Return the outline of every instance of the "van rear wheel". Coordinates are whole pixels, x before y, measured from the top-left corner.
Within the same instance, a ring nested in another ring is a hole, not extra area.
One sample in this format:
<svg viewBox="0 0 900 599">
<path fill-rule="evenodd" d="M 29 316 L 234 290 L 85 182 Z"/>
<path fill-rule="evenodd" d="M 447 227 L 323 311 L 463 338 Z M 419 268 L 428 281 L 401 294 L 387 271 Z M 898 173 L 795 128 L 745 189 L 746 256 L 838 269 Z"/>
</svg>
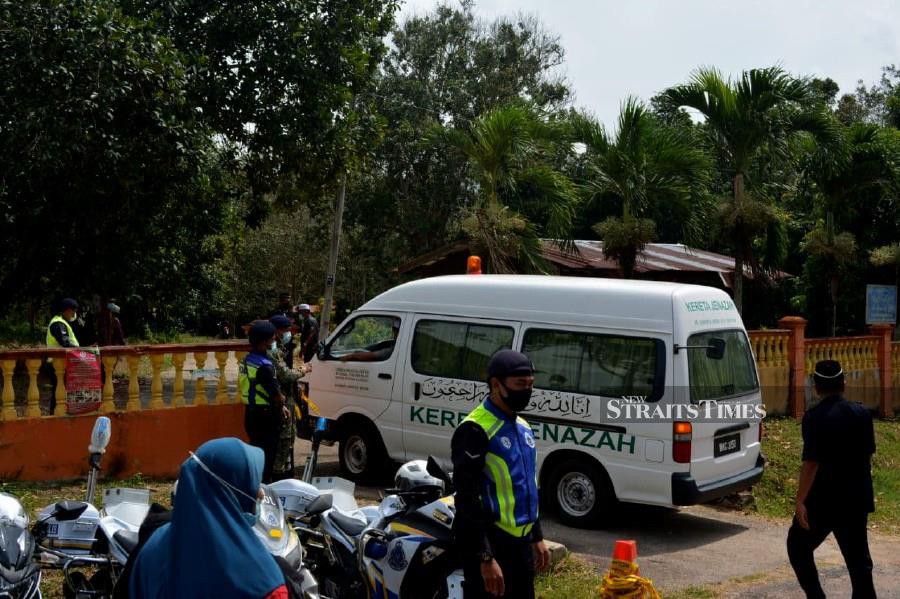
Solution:
<svg viewBox="0 0 900 599">
<path fill-rule="evenodd" d="M 560 520 L 567 525 L 580 528 L 586 528 L 599 525 L 608 517 L 616 502 L 614 491 L 607 474 L 601 467 L 581 459 L 567 459 L 557 466 L 550 479 L 549 497 L 550 503 L 557 513 Z"/>
<path fill-rule="evenodd" d="M 386 450 L 378 433 L 370 425 L 355 422 L 349 426 L 353 429 L 347 432 L 340 443 L 339 452 L 339 460 L 342 471 L 354 482 L 370 482 L 376 479 L 383 472 L 387 458 Z"/>
</svg>

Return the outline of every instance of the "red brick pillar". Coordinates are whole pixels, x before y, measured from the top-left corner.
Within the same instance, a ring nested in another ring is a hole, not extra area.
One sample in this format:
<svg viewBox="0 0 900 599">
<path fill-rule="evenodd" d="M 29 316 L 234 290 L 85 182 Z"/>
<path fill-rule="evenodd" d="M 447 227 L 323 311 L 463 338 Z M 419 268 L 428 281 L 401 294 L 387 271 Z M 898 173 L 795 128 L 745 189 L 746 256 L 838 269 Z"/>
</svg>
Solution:
<svg viewBox="0 0 900 599">
<path fill-rule="evenodd" d="M 788 354 L 788 359 L 790 367 L 790 379 L 788 397 L 788 411 L 794 418 L 799 419 L 803 417 L 806 407 L 805 395 L 806 375 L 805 327 L 808 321 L 798 316 L 788 316 L 782 318 L 778 321 L 779 327 L 790 331 L 790 338 Z"/>
<path fill-rule="evenodd" d="M 893 417 L 892 361 L 891 357 L 893 329 L 895 325 L 887 324 L 876 324 L 869 327 L 870 333 L 879 338 L 877 353 L 877 358 L 880 374 L 880 391 L 879 416 L 886 417 Z"/>
</svg>

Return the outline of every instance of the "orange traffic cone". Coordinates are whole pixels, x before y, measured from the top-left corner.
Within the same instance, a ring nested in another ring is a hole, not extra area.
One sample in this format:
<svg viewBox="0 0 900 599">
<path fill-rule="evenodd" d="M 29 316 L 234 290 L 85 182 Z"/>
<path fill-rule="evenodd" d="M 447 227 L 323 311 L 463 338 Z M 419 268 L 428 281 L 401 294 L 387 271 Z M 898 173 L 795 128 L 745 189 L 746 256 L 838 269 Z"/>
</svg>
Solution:
<svg viewBox="0 0 900 599">
<path fill-rule="evenodd" d="M 654 588 L 650 579 L 641 578 L 636 560 L 637 556 L 637 546 L 635 540 L 616 540 L 610 567 L 601 584 L 600 593 L 601 599 L 660 599 L 660 595 Z"/>
</svg>

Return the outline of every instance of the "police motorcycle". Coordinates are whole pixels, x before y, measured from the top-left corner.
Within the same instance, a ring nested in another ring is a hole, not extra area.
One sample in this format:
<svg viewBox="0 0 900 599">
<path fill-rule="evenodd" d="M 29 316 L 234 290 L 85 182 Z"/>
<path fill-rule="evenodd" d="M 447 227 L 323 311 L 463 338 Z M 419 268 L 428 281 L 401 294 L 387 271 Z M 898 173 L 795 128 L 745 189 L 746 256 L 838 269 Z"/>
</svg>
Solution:
<svg viewBox="0 0 900 599">
<path fill-rule="evenodd" d="M 451 528 L 455 512 L 450 479 L 432 456 L 427 460 L 413 460 L 400 467 L 395 477 L 395 489 L 388 489 L 378 508 L 380 517 L 361 533 L 358 543 L 359 568 L 371 596 L 395 596 L 403 598 L 463 599 L 463 570 L 451 539 Z"/>
<path fill-rule="evenodd" d="M 359 508 L 353 496 L 355 488 L 352 482 L 336 477 L 313 477 L 320 443 L 329 436 L 327 419 L 318 418 L 312 437 L 312 447 L 302 480 L 283 480 L 273 484 L 308 552 L 308 560 L 321 583 L 323 596 L 339 599 L 367 596 L 434 597 L 462 597 L 462 573 L 451 551 L 450 530 L 454 512 L 452 498 L 443 497 L 451 481 L 434 459 L 413 461 L 401 466 L 395 478 L 395 489 L 388 489 L 380 505 Z"/>
<path fill-rule="evenodd" d="M 301 480 L 287 479 L 272 483 L 270 487 L 277 495 L 294 530 L 299 535 L 306 554 L 306 561 L 319 583 L 322 595 L 334 599 L 347 599 L 365 596 L 365 586 L 358 570 L 357 541 L 362 531 L 379 517 L 377 506 L 358 507 L 354 496 L 355 485 L 350 481 L 337 477 L 313 477 L 320 445 L 323 440 L 327 443 L 329 421 L 324 418 L 317 418 L 312 434 L 312 449 Z"/>
<path fill-rule="evenodd" d="M 89 447 L 90 468 L 85 501 L 61 501 L 42 509 L 32 531 L 36 541 L 36 557 L 41 566 L 63 570 L 65 580 L 63 591 L 66 598 L 81 598 L 110 597 L 121 572 L 138 543 L 140 527 L 150 510 L 150 492 L 142 489 L 112 488 L 104 491 L 102 510 L 97 510 L 93 503 L 102 457 L 111 437 L 111 425 L 108 417 L 99 417 L 94 426 Z M 289 526 L 278 498 L 272 490 L 263 486 L 264 492 L 253 528 L 255 534 L 273 555 L 285 558 L 302 576 L 304 596 L 310 599 L 318 598 L 316 581 L 303 564 L 302 550 L 297 536 Z M 93 568 L 94 572 L 89 578 L 85 573 L 86 568 Z"/>
<path fill-rule="evenodd" d="M 35 541 L 29 529 L 30 518 L 20 502 L 14 496 L 0 492 L 0 597 L 7 599 L 40 599 L 41 570 L 33 560 Z"/>
</svg>

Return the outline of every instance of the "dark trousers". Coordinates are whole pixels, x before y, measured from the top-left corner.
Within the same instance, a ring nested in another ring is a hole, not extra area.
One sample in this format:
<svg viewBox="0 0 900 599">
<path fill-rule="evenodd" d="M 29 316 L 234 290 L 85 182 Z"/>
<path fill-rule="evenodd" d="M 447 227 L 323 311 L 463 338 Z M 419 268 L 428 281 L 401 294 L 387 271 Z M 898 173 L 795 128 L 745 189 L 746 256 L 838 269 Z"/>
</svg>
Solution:
<svg viewBox="0 0 900 599">
<path fill-rule="evenodd" d="M 788 533 L 787 548 L 789 559 L 800 585 L 809 599 L 824 599 L 826 596 L 820 584 L 813 553 L 829 534 L 833 532 L 848 569 L 852 585 L 852 599 L 868 599 L 876 597 L 872 574 L 873 564 L 869 551 L 867 536 L 867 521 L 868 513 L 864 513 L 827 517 L 809 515 L 810 530 L 803 529 L 795 519 Z"/>
<path fill-rule="evenodd" d="M 511 599 L 534 599 L 534 583 L 535 571 L 532 544 L 529 538 L 516 538 L 492 526 L 488 536 L 494 557 L 502 570 L 504 581 L 504 597 Z M 485 591 L 484 584 L 481 573 L 481 565 L 479 560 L 470 558 L 463 561 L 465 582 L 463 586 L 465 599 L 498 599 Z"/>
<path fill-rule="evenodd" d="M 248 406 L 245 411 L 245 429 L 251 445 L 261 448 L 265 456 L 265 462 L 262 479 L 263 484 L 272 482 L 273 465 L 283 420 L 281 410 L 267 406 Z"/>
</svg>

